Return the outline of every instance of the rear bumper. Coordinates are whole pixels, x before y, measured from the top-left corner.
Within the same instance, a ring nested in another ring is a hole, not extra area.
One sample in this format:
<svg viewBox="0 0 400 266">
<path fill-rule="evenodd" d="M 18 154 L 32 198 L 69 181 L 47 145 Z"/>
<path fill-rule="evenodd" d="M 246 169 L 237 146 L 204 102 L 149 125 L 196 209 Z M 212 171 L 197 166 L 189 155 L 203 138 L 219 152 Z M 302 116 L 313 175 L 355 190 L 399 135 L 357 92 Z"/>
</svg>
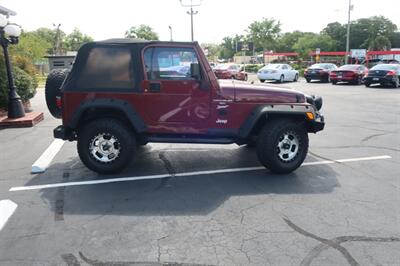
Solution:
<svg viewBox="0 0 400 266">
<path fill-rule="evenodd" d="M 329 77 L 329 73 L 306 73 L 308 74 L 304 74 L 304 76 L 306 79 L 315 80 L 327 80 Z"/>
<path fill-rule="evenodd" d="M 396 82 L 396 78 L 394 77 L 392 78 L 391 76 L 390 78 L 386 77 L 366 77 L 365 79 L 364 77 L 364 82 L 369 84 L 380 83 L 384 84 Z"/>
<path fill-rule="evenodd" d="M 67 128 L 62 125 L 58 125 L 53 131 L 53 134 L 54 138 L 66 140 L 70 140 L 71 141 L 76 139 L 76 135 L 71 129 Z"/>
</svg>

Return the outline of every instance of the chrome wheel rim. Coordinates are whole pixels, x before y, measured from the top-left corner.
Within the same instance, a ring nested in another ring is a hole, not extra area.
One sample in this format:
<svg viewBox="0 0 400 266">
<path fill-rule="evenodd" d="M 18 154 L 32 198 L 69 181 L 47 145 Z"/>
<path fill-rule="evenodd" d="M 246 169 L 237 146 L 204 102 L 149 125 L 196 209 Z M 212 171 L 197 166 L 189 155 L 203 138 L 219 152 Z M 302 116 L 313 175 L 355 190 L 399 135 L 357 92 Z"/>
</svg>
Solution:
<svg viewBox="0 0 400 266">
<path fill-rule="evenodd" d="M 289 162 L 293 160 L 297 155 L 299 150 L 299 140 L 297 136 L 294 132 L 284 132 L 286 133 L 282 134 L 278 141 L 278 144 L 276 148 L 277 150 L 277 154 L 280 160 L 284 162 Z"/>
<path fill-rule="evenodd" d="M 117 159 L 120 153 L 121 147 L 119 140 L 111 134 L 107 133 L 100 133 L 91 140 L 89 147 L 90 153 L 93 158 L 97 161 L 103 163 L 110 163 Z"/>
</svg>

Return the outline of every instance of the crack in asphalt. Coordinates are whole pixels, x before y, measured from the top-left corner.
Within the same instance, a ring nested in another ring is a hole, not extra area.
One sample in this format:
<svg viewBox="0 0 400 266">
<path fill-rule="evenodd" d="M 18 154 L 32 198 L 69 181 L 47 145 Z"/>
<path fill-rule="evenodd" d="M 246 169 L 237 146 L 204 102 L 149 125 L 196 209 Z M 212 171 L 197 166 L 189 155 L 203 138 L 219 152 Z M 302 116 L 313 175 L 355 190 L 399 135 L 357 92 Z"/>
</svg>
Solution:
<svg viewBox="0 0 400 266">
<path fill-rule="evenodd" d="M 351 266 L 358 266 L 360 265 L 350 253 L 347 249 L 340 245 L 345 242 L 357 241 L 362 242 L 400 242 L 400 238 L 394 237 L 377 237 L 355 236 L 342 236 L 331 239 L 322 238 L 303 229 L 298 226 L 291 221 L 287 218 L 283 218 L 287 225 L 297 232 L 307 237 L 315 239 L 321 243 L 314 247 L 306 256 L 300 263 L 301 266 L 309 266 L 315 258 L 319 256 L 321 252 L 330 248 L 333 248 L 340 252 L 347 261 Z"/>
<path fill-rule="evenodd" d="M 388 134 L 390 133 L 381 133 L 377 134 L 373 134 L 362 139 L 361 142 L 361 143 L 366 142 L 376 137 L 383 136 Z"/>
<path fill-rule="evenodd" d="M 59 188 L 58 188 L 55 199 L 56 199 L 55 204 L 55 208 L 54 217 L 55 221 L 63 221 L 64 219 L 64 215 L 63 217 L 64 211 L 64 201 L 65 187 L 61 187 Z M 68 182 L 69 178 L 69 173 L 67 172 L 65 172 L 63 173 L 62 182 Z"/>
<path fill-rule="evenodd" d="M 92 266 L 129 266 L 133 265 L 148 266 L 211 266 L 213 265 L 199 264 L 186 263 L 168 262 L 162 262 L 164 263 L 159 262 L 131 261 L 133 262 L 113 261 L 103 262 L 98 260 L 87 258 L 89 257 L 84 256 L 82 252 L 79 252 L 79 257 L 86 263 Z M 61 255 L 61 257 L 65 263 L 69 266 L 81 266 L 76 256 L 70 253 L 69 254 L 65 254 Z"/>
</svg>

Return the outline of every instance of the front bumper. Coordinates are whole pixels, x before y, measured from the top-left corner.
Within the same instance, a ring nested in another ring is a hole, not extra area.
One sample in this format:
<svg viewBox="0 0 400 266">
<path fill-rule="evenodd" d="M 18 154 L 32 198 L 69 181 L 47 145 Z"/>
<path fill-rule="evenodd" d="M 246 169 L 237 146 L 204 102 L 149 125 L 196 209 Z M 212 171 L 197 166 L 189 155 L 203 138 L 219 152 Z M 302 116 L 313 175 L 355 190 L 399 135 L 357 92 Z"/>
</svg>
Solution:
<svg viewBox="0 0 400 266">
<path fill-rule="evenodd" d="M 71 130 L 72 129 L 67 128 L 62 125 L 58 125 L 53 131 L 53 134 L 54 138 L 66 140 L 71 140 L 69 141 L 76 140 L 76 133 Z"/>
<path fill-rule="evenodd" d="M 325 125 L 324 116 L 318 114 L 315 120 L 309 122 L 308 125 L 308 132 L 310 132 L 315 133 L 323 130 Z"/>
</svg>

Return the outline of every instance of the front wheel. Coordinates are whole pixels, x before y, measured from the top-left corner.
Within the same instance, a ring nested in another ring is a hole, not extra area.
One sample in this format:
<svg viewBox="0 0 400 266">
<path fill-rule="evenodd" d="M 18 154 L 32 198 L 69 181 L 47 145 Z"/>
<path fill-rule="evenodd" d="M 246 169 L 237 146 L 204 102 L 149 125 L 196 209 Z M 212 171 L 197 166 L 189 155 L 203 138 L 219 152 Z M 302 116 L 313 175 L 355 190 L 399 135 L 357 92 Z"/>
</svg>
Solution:
<svg viewBox="0 0 400 266">
<path fill-rule="evenodd" d="M 131 160 L 135 152 L 136 144 L 134 133 L 122 123 L 119 120 L 107 118 L 109 119 L 98 119 L 86 124 L 83 128 L 79 130 L 77 147 L 80 158 L 85 165 L 90 169 L 98 173 L 107 174 L 115 173 L 121 171 Z"/>
<path fill-rule="evenodd" d="M 309 142 L 307 132 L 304 123 L 288 120 L 274 120 L 265 125 L 258 137 L 257 146 L 257 153 L 260 163 L 273 172 L 280 174 L 289 173 L 295 170 L 303 163 L 308 151 L 308 144 Z"/>
<path fill-rule="evenodd" d="M 283 83 L 284 81 L 284 75 L 281 75 L 279 81 L 279 83 Z"/>
<path fill-rule="evenodd" d="M 260 79 L 260 82 L 263 83 L 265 82 L 265 79 Z"/>
<path fill-rule="evenodd" d="M 309 83 L 311 82 L 311 79 L 307 78 L 306 77 L 306 82 Z"/>
</svg>

